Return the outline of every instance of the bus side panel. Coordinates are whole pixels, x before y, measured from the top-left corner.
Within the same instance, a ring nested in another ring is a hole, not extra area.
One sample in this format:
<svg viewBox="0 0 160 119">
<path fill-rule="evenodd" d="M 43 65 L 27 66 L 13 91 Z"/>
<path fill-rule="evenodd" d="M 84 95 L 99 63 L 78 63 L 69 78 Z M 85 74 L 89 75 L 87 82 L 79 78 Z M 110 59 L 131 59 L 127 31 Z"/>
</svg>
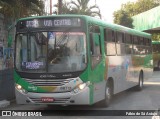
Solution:
<svg viewBox="0 0 160 119">
<path fill-rule="evenodd" d="M 132 87 L 137 85 L 138 81 L 137 76 L 135 76 L 134 68 L 132 64 L 132 57 L 130 56 L 107 56 L 109 57 L 108 72 L 108 79 L 109 77 L 113 78 L 114 82 L 114 94 L 118 93 Z"/>
</svg>

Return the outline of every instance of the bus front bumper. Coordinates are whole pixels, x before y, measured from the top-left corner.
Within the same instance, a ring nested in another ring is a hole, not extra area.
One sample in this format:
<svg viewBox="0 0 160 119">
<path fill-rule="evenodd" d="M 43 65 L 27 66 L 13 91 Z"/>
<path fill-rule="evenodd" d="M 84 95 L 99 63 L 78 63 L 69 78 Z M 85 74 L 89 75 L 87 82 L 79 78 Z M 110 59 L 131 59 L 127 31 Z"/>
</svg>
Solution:
<svg viewBox="0 0 160 119">
<path fill-rule="evenodd" d="M 17 104 L 39 104 L 56 105 L 90 105 L 90 89 L 89 87 L 85 87 L 84 89 L 79 91 L 79 92 L 76 93 L 72 91 L 73 92 L 53 93 L 36 93 L 32 92 L 24 93 L 15 88 L 16 98 Z"/>
</svg>

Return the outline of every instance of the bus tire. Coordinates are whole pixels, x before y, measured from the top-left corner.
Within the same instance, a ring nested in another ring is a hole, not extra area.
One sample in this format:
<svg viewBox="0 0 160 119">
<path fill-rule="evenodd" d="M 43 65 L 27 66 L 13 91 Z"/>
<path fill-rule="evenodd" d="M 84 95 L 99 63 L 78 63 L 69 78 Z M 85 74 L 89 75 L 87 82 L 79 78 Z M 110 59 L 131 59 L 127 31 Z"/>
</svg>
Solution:
<svg viewBox="0 0 160 119">
<path fill-rule="evenodd" d="M 142 70 L 139 75 L 139 80 L 138 84 L 136 88 L 136 90 L 141 91 L 143 87 L 143 75 Z"/>
<path fill-rule="evenodd" d="M 111 83 L 109 82 L 106 83 L 105 92 L 105 99 L 103 100 L 101 105 L 104 107 L 108 107 L 110 104 L 112 97 L 113 93 L 113 89 Z"/>
</svg>

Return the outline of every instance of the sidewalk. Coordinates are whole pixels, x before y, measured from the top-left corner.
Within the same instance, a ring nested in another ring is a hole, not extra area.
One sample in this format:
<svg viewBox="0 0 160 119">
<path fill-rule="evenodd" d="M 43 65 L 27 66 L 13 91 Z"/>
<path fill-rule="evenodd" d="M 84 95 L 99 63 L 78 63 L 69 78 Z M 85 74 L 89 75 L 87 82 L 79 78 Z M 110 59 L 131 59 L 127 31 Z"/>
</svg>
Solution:
<svg viewBox="0 0 160 119">
<path fill-rule="evenodd" d="M 5 100 L 1 100 L 3 101 L 0 101 L 0 108 L 2 108 L 6 107 L 10 105 L 10 101 Z"/>
</svg>

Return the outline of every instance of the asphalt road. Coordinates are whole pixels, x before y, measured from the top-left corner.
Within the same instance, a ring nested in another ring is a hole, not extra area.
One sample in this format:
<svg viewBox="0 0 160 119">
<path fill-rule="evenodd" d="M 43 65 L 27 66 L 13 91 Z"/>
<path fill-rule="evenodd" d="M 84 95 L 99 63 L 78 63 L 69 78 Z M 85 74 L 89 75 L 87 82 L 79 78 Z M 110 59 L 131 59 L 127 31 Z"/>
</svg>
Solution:
<svg viewBox="0 0 160 119">
<path fill-rule="evenodd" d="M 97 104 L 93 106 L 73 106 L 59 107 L 55 106 L 51 107 L 47 107 L 46 105 L 17 105 L 16 103 L 12 103 L 9 107 L 3 109 L 6 110 L 38 110 L 49 111 L 52 113 L 49 113 L 56 116 L 30 117 L 10 117 L 10 119 L 45 119 L 43 118 L 50 119 L 94 119 L 92 118 L 101 119 L 160 119 L 160 117 L 158 116 L 143 116 L 140 114 L 142 116 L 103 116 L 110 111 L 111 109 L 112 113 L 117 113 L 119 109 L 120 110 L 119 112 L 123 110 L 125 110 L 124 112 L 129 115 L 131 115 L 131 113 L 128 113 L 134 110 L 138 111 L 139 113 L 143 113 L 143 110 L 156 110 L 160 109 L 160 71 L 155 71 L 152 77 L 144 83 L 144 87 L 142 91 L 128 90 L 118 94 L 114 96 L 114 97 L 111 104 L 108 108 L 105 108 L 101 107 Z M 70 110 L 69 112 L 72 116 L 61 115 L 61 112 L 57 112 L 56 110 Z M 8 119 L 8 117 L 0 117 L 0 119 Z M 78 110 L 87 110 L 84 112 L 85 111 L 80 112 Z M 71 111 L 73 110 L 77 110 L 78 111 Z M 86 116 L 86 115 L 90 115 L 91 116 Z"/>
</svg>

